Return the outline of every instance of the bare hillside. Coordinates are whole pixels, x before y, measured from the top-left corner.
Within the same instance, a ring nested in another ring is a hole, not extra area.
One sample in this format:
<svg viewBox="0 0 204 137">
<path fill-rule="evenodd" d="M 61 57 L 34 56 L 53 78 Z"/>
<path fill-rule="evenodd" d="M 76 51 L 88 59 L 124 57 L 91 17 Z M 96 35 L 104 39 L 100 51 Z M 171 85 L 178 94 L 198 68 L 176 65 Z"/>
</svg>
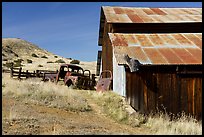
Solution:
<svg viewBox="0 0 204 137">
<path fill-rule="evenodd" d="M 6 64 L 13 62 L 19 62 L 19 60 L 22 60 L 21 63 L 17 64 L 17 66 L 22 65 L 23 70 L 30 70 L 32 71 L 37 69 L 50 70 L 56 70 L 58 69 L 60 64 L 65 63 L 69 63 L 73 60 L 70 58 L 65 58 L 58 55 L 52 53 L 44 49 L 40 48 L 40 47 L 25 40 L 24 40 L 17 38 L 2 38 L 2 65 L 4 69 L 7 65 Z M 79 66 L 80 66 L 85 69 L 89 69 L 93 75 L 95 73 L 96 65 L 96 61 L 94 62 L 84 62 L 80 61 Z"/>
</svg>

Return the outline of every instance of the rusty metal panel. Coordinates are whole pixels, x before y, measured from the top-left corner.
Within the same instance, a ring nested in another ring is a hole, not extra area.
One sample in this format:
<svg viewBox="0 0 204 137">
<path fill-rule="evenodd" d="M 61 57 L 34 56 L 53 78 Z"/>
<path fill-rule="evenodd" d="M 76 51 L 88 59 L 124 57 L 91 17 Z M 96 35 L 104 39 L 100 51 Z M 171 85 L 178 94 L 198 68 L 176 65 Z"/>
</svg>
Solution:
<svg viewBox="0 0 204 137">
<path fill-rule="evenodd" d="M 128 46 L 128 44 L 123 35 L 119 35 L 112 33 L 111 35 L 109 32 L 109 36 L 113 46 Z"/>
<path fill-rule="evenodd" d="M 107 22 L 120 22 L 118 15 L 114 14 L 106 13 L 106 18 Z"/>
<path fill-rule="evenodd" d="M 113 33 L 109 33 L 109 37 L 113 46 L 119 48 L 114 48 L 114 52 L 116 53 L 116 60 L 121 63 L 125 63 L 125 62 L 122 55 L 127 54 L 132 58 L 137 59 L 140 63 L 145 64 L 156 64 L 160 65 L 165 64 L 202 64 L 202 37 L 201 39 L 202 34 L 177 33 L 171 34 L 133 34 Z"/>
<path fill-rule="evenodd" d="M 127 40 L 128 44 L 128 46 L 137 44 L 137 42 L 139 47 L 139 42 L 135 37 L 134 35 L 123 35 L 126 40 Z"/>
<path fill-rule="evenodd" d="M 174 15 L 172 19 L 172 16 L 168 15 L 158 16 L 157 14 L 158 18 L 157 20 L 165 23 L 166 22 L 170 23 L 174 23 L 175 17 Z M 170 16 L 170 17 L 169 18 L 169 16 Z M 153 18 L 153 17 L 152 16 L 152 18 Z"/>
<path fill-rule="evenodd" d="M 140 18 L 144 21 L 142 22 L 149 23 L 155 23 L 159 21 L 157 21 L 151 16 L 140 15 Z"/>
<path fill-rule="evenodd" d="M 147 15 L 143 10 L 142 8 L 130 8 L 134 10 L 134 13 L 140 16 L 140 15 L 144 16 L 148 16 Z M 128 12 L 127 14 L 129 14 Z"/>
<path fill-rule="evenodd" d="M 160 9 L 158 8 L 150 8 L 152 11 L 159 15 L 166 15 L 168 13 L 166 13 Z"/>
<path fill-rule="evenodd" d="M 200 33 L 198 33 L 193 35 L 197 36 L 202 42 L 202 34 Z"/>
<path fill-rule="evenodd" d="M 202 49 L 202 40 L 197 37 L 193 34 L 185 34 L 186 39 L 187 38 L 193 43 L 201 49 Z"/>
<path fill-rule="evenodd" d="M 178 54 L 176 54 L 170 50 L 168 49 L 170 48 L 159 48 L 158 51 L 165 57 L 168 62 L 167 64 L 183 64 L 184 62 L 176 55 Z"/>
<path fill-rule="evenodd" d="M 159 52 L 158 51 L 157 49 L 153 48 L 143 48 L 143 49 L 150 60 L 151 60 L 152 64 L 168 64 L 168 61 L 167 63 L 168 60 L 165 60 L 167 59 L 163 57 L 165 56 L 161 56 L 163 55 Z"/>
<path fill-rule="evenodd" d="M 131 52 L 130 57 L 137 59 L 140 63 L 145 64 L 151 64 L 151 61 L 146 54 L 142 48 L 138 47 L 129 47 L 128 50 L 129 48 L 128 56 L 130 51 L 130 54 Z"/>
<path fill-rule="evenodd" d="M 141 17 L 135 14 L 132 14 L 127 16 L 131 19 L 132 22 L 143 23 L 143 20 L 140 18 Z"/>
<path fill-rule="evenodd" d="M 162 38 L 164 41 L 166 46 L 167 45 L 179 45 L 178 41 L 173 38 L 172 35 L 164 34 L 159 34 L 160 38 Z"/>
<path fill-rule="evenodd" d="M 124 13 L 123 8 L 117 7 L 113 7 L 114 10 L 116 14 L 124 14 L 125 12 Z"/>
<path fill-rule="evenodd" d="M 123 9 L 125 14 L 135 14 L 135 11 L 133 9 L 129 8 L 125 8 Z"/>
<path fill-rule="evenodd" d="M 148 8 L 142 10 L 148 15 L 156 14 L 154 11 Z"/>
<path fill-rule="evenodd" d="M 202 8 L 149 8 L 125 7 L 117 7 L 103 6 L 103 10 L 108 23 L 120 22 L 122 23 L 150 23 L 151 20 L 152 22 L 153 23 L 170 23 L 175 22 L 173 23 L 186 22 L 202 22 Z M 123 17 L 124 15 L 128 16 L 124 18 Z M 122 15 L 121 17 L 118 15 Z"/>
<path fill-rule="evenodd" d="M 107 14 L 116 14 L 114 8 L 112 7 L 106 6 L 102 6 L 103 11 Z"/>
<path fill-rule="evenodd" d="M 126 64 L 126 60 L 125 62 L 124 57 L 123 55 L 128 53 L 128 47 L 117 46 L 113 48 L 114 53 L 118 64 Z"/>
<path fill-rule="evenodd" d="M 153 45 L 151 41 L 148 37 L 148 35 L 135 35 L 136 38 L 139 42 L 142 47 L 152 47 Z"/>
<path fill-rule="evenodd" d="M 192 45 L 192 43 L 181 34 L 175 34 L 173 35 L 172 35 L 180 44 L 181 45 Z"/>
<path fill-rule="evenodd" d="M 184 49 L 180 48 L 174 48 L 171 50 L 173 50 L 175 54 L 176 52 L 176 54 L 181 60 L 187 64 L 190 64 L 193 63 L 191 64 L 195 63 L 196 64 L 197 63 L 197 59 Z"/>
<path fill-rule="evenodd" d="M 164 45 L 164 41 L 161 39 L 159 35 L 155 34 L 150 34 L 149 37 L 153 44 L 159 46 L 160 46 Z"/>
<path fill-rule="evenodd" d="M 123 14 L 121 14 L 116 16 L 118 16 L 118 18 L 119 21 L 117 22 L 121 22 L 132 23 L 132 20 L 127 16 L 129 15 Z"/>
<path fill-rule="evenodd" d="M 98 82 L 96 86 L 96 90 L 97 92 L 101 92 L 108 91 L 111 83 L 112 77 L 112 72 L 109 70 L 103 70 L 100 75 Z M 106 78 L 107 72 L 109 76 L 107 76 Z"/>
<path fill-rule="evenodd" d="M 189 54 L 192 54 L 195 58 L 197 61 L 196 65 L 197 64 L 202 64 L 202 50 L 200 49 L 193 48 L 189 48 L 185 50 L 189 50 L 187 51 L 191 53 Z"/>
</svg>

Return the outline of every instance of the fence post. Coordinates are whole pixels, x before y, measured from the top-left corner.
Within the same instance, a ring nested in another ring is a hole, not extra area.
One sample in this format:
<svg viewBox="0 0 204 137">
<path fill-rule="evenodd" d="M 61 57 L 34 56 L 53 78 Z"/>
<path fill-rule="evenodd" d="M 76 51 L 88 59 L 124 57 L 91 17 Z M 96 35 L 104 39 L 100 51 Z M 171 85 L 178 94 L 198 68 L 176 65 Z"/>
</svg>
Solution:
<svg viewBox="0 0 204 137">
<path fill-rule="evenodd" d="M 21 79 L 21 74 L 22 68 L 20 66 L 19 71 L 18 79 Z"/>
<path fill-rule="evenodd" d="M 43 73 L 43 81 L 45 81 L 45 73 Z"/>
<path fill-rule="evenodd" d="M 29 74 L 27 69 L 26 71 L 26 79 L 27 79 Z"/>
<path fill-rule="evenodd" d="M 39 70 L 36 70 L 36 77 L 39 77 Z"/>
<path fill-rule="evenodd" d="M 12 62 L 10 69 L 10 76 L 12 79 L 13 75 L 13 64 Z"/>
</svg>

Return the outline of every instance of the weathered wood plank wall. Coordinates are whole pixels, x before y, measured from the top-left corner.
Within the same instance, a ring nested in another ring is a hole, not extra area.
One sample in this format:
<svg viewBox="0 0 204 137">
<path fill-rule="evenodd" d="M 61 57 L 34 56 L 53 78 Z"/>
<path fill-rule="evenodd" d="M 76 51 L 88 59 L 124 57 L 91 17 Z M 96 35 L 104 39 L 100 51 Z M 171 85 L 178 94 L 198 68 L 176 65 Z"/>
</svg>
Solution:
<svg viewBox="0 0 204 137">
<path fill-rule="evenodd" d="M 126 94 L 127 100 L 130 104 L 132 106 L 137 110 L 144 113 L 156 112 L 157 110 L 164 111 L 170 113 L 177 114 L 183 111 L 187 114 L 193 115 L 198 119 L 202 119 L 202 71 L 200 71 L 200 74 L 182 74 L 176 73 L 176 67 L 165 67 L 167 68 L 156 66 L 158 67 L 141 68 L 141 71 L 132 73 L 126 69 Z"/>
</svg>

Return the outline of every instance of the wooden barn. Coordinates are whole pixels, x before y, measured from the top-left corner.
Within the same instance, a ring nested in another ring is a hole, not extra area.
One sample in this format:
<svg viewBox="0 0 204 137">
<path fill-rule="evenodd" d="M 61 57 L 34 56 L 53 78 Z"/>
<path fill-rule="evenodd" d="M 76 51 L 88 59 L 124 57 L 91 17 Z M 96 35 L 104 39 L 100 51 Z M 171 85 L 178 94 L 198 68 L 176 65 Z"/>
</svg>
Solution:
<svg viewBox="0 0 204 137">
<path fill-rule="evenodd" d="M 113 75 L 113 80 L 111 86 L 114 92 L 125 97 L 133 108 L 143 113 L 148 113 L 152 111 L 161 110 L 175 114 L 183 111 L 187 114 L 191 114 L 197 118 L 202 120 L 202 8 L 147 8 L 125 7 L 117 7 L 103 6 L 101 9 L 99 36 L 98 46 L 102 46 L 102 51 L 98 51 L 97 74 L 100 74 L 99 70 L 110 70 Z"/>
</svg>

